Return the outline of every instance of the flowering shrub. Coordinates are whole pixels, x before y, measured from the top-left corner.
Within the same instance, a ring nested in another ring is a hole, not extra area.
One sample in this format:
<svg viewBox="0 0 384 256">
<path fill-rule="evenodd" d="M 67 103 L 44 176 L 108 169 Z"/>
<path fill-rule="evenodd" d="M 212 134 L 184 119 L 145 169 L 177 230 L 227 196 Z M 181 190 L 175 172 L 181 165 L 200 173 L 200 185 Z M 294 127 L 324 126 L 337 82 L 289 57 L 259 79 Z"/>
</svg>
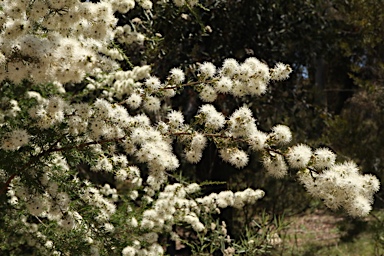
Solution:
<svg viewBox="0 0 384 256">
<path fill-rule="evenodd" d="M 151 74 L 151 66 L 145 65 L 127 70 L 120 69 L 119 62 L 129 59 L 117 44 L 144 43 L 146 37 L 128 26 L 118 26 L 116 13 L 126 14 L 138 4 L 148 15 L 154 3 L 148 0 L 107 0 L 96 3 L 75 1 L 21 0 L 1 2 L 0 77 L 1 83 L 0 134 L 0 166 L 2 219 L 6 225 L 0 235 L 5 242 L 0 250 L 30 251 L 43 255 L 160 255 L 165 254 L 170 240 L 190 246 L 197 253 L 212 253 L 219 250 L 225 255 L 233 255 L 242 248 L 227 234 L 226 225 L 216 220 L 216 214 L 228 207 L 239 209 L 264 197 L 264 191 L 250 188 L 240 191 L 223 191 L 206 195 L 202 190 L 202 185 L 175 177 L 182 160 L 194 164 L 199 162 L 208 143 L 214 143 L 222 160 L 239 169 L 248 166 L 250 152 L 259 152 L 267 175 L 279 178 L 294 172 L 310 194 L 321 199 L 332 209 L 343 208 L 352 216 L 365 216 L 370 212 L 373 194 L 380 188 L 376 176 L 361 174 L 354 162 L 336 163 L 336 155 L 327 148 L 314 149 L 304 144 L 289 146 L 292 136 L 290 129 L 284 125 L 276 125 L 268 132 L 258 130 L 252 111 L 246 104 L 226 116 L 213 105 L 221 93 L 231 95 L 241 101 L 248 97 L 261 97 L 274 82 L 287 79 L 292 69 L 287 65 L 278 62 L 272 69 L 253 56 L 241 63 L 228 57 L 219 67 L 209 62 L 198 64 L 193 77 L 187 77 L 182 69 L 172 68 L 165 80 Z M 186 122 L 182 112 L 169 109 L 169 101 L 186 87 L 192 88 L 199 94 L 202 104 L 191 122 Z M 195 233 L 195 246 L 184 238 L 178 226 Z M 198 4 L 196 0 L 174 1 L 175 6 L 192 8 Z M 180 158 L 175 153 L 176 145 L 184 151 Z M 158 1 L 165 8 L 171 8 L 171 4 L 166 1 Z M 211 239 L 210 247 L 206 245 L 205 238 Z"/>
</svg>

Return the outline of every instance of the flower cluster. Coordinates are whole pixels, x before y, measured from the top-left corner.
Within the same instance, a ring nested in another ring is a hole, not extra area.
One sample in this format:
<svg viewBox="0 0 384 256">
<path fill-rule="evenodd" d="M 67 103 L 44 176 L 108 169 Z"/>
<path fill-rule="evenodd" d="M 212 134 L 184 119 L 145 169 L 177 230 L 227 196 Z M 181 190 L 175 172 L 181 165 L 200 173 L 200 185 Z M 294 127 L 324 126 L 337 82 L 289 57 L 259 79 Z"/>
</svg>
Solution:
<svg viewBox="0 0 384 256">
<path fill-rule="evenodd" d="M 106 47 L 114 37 L 114 27 L 117 21 L 113 14 L 114 10 L 109 2 L 102 2 L 95 4 L 87 2 L 81 3 L 75 0 L 69 1 L 2 1 L 2 10 L 0 14 L 2 18 L 2 24 L 0 46 L 0 80 L 8 79 L 17 83 L 25 79 L 31 79 L 36 83 L 43 83 L 56 81 L 61 83 L 82 81 L 87 73 L 92 73 L 96 66 L 107 70 L 116 67 L 111 60 L 98 54 L 99 50 Z"/>
<path fill-rule="evenodd" d="M 315 197 L 322 199 L 327 207 L 334 209 L 342 207 L 352 216 L 358 217 L 365 216 L 370 212 L 372 208 L 373 194 L 379 190 L 380 186 L 379 180 L 374 176 L 369 174 L 361 175 L 355 163 L 351 162 L 346 162 L 338 164 L 334 164 L 319 173 L 313 173 L 309 168 L 299 173 L 299 178 L 309 193 Z"/>
</svg>

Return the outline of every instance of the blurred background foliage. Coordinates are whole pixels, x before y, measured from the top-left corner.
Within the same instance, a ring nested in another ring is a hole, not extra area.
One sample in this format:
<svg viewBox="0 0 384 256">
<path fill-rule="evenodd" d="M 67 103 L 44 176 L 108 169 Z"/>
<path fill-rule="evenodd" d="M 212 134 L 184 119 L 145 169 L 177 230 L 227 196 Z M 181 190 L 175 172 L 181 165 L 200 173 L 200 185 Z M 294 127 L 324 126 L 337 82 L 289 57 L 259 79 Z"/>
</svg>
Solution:
<svg viewBox="0 0 384 256">
<path fill-rule="evenodd" d="M 163 8 L 154 4 L 155 11 L 144 13 L 129 13 L 135 17 L 139 16 L 140 20 L 123 17 L 120 22 L 131 25 L 133 29 L 149 34 L 144 46 L 134 45 L 124 46 L 132 64 L 151 63 L 155 74 L 164 79 L 171 68 L 180 66 L 186 70 L 191 70 L 193 63 L 212 62 L 219 67 L 225 58 L 235 58 L 241 61 L 253 55 L 272 66 L 280 61 L 291 65 L 294 71 L 289 80 L 270 85 L 268 93 L 262 98 L 249 98 L 247 103 L 253 110 L 259 122 L 259 130 L 269 131 L 274 124 L 281 123 L 288 125 L 294 133 L 294 142 L 303 142 L 315 147 L 328 146 L 339 155 L 339 160 L 352 159 L 361 166 L 362 171 L 377 174 L 382 181 L 384 176 L 384 137 L 381 133 L 384 129 L 384 43 L 384 0 L 300 0 L 294 1 L 276 0 L 272 2 L 267 0 L 204 0 L 198 8 Z M 265 177 L 261 164 L 256 159 L 244 170 L 238 171 L 225 164 L 218 158 L 216 147 L 212 143 L 206 150 L 204 160 L 194 169 L 186 164 L 183 168 L 184 174 L 200 181 L 209 180 L 226 181 L 220 188 L 240 189 L 248 186 L 265 189 L 267 193 L 259 208 L 245 209 L 239 220 L 229 210 L 222 215 L 230 224 L 231 231 L 238 235 L 243 225 L 264 208 L 272 215 L 293 215 L 307 211 L 320 204 L 311 200 L 300 186 L 296 185 L 294 174 L 282 180 L 276 180 Z M 186 90 L 172 102 L 173 109 L 181 109 L 188 118 L 192 118 L 196 112 L 200 102 L 193 90 Z M 227 95 L 221 95 L 214 105 L 228 115 L 239 106 L 239 102 Z M 375 209 L 381 209 L 384 203 L 382 190 L 375 201 Z M 359 232 L 357 228 L 349 228 L 350 233 Z M 219 187 L 209 187 L 208 191 L 214 191 Z M 383 226 L 381 220 L 377 217 L 378 225 Z"/>
</svg>

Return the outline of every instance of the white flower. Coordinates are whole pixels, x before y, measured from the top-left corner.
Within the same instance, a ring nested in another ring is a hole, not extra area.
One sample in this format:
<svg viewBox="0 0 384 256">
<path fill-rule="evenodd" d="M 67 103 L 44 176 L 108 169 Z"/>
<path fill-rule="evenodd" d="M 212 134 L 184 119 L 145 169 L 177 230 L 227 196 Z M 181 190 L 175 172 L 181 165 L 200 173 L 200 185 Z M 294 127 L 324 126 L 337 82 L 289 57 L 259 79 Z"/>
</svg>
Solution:
<svg viewBox="0 0 384 256">
<path fill-rule="evenodd" d="M 182 83 L 185 79 L 185 75 L 183 71 L 181 69 L 177 68 L 172 68 L 170 72 L 171 74 L 170 78 L 172 79 L 174 83 L 178 84 Z"/>
<path fill-rule="evenodd" d="M 257 129 L 256 128 L 255 121 L 252 115 L 252 112 L 248 107 L 244 106 L 235 111 L 231 116 L 228 122 L 229 130 L 233 137 L 247 137 L 254 133 Z"/>
<path fill-rule="evenodd" d="M 185 156 L 187 161 L 194 164 L 199 162 L 201 160 L 202 156 L 202 151 L 200 150 L 188 150 L 187 152 L 186 150 Z"/>
<path fill-rule="evenodd" d="M 129 246 L 125 247 L 122 251 L 122 255 L 125 256 L 135 256 L 136 254 L 136 249 L 134 247 Z"/>
<path fill-rule="evenodd" d="M 143 218 L 145 218 L 149 220 L 154 220 L 154 221 L 159 217 L 156 211 L 152 209 L 148 209 L 150 210 L 145 210 L 143 213 Z"/>
<path fill-rule="evenodd" d="M 59 225 L 63 228 L 68 231 L 69 230 L 73 229 L 75 226 L 75 221 L 73 217 L 69 212 L 64 218 L 59 221 Z"/>
<path fill-rule="evenodd" d="M 138 226 L 138 222 L 135 217 L 132 217 L 128 222 L 129 225 L 135 228 L 136 227 Z"/>
<path fill-rule="evenodd" d="M 371 202 L 370 200 L 362 196 L 357 196 L 353 198 L 352 197 L 351 201 L 346 207 L 347 212 L 352 216 L 360 217 L 364 217 L 367 216 L 372 209 Z"/>
<path fill-rule="evenodd" d="M 201 232 L 205 230 L 205 226 L 199 221 L 197 222 L 193 222 L 192 224 L 192 228 L 197 232 Z"/>
<path fill-rule="evenodd" d="M 267 91 L 267 84 L 263 81 L 261 79 L 251 78 L 248 82 L 248 86 L 247 88 L 248 92 L 252 95 L 259 96 L 263 94 Z"/>
<path fill-rule="evenodd" d="M 199 70 L 201 75 L 204 77 L 208 78 L 212 78 L 215 74 L 216 73 L 216 69 L 215 65 L 214 65 L 210 62 L 204 62 L 203 64 L 199 66 Z"/>
<path fill-rule="evenodd" d="M 51 249 L 53 248 L 53 242 L 50 240 L 46 241 L 46 243 L 44 245 L 46 248 Z"/>
<path fill-rule="evenodd" d="M 157 97 L 151 96 L 147 96 L 145 99 L 143 106 L 144 108 L 145 109 L 149 111 L 154 112 L 159 110 L 161 106 L 161 102 Z"/>
<path fill-rule="evenodd" d="M 253 71 L 251 67 L 248 64 L 244 63 L 242 64 L 241 64 L 238 70 L 238 74 L 237 75 L 238 79 L 242 80 L 243 81 L 247 81 L 253 73 Z"/>
<path fill-rule="evenodd" d="M 268 82 L 270 78 L 270 74 L 269 67 L 264 63 L 256 59 L 257 58 L 249 58 L 244 62 L 251 66 L 254 72 L 254 77 L 255 77 L 262 80 L 264 83 Z"/>
<path fill-rule="evenodd" d="M 221 76 L 223 77 L 220 77 L 219 81 L 215 82 L 214 85 L 213 84 L 215 90 L 220 93 L 227 93 L 231 91 L 232 87 L 232 80 L 229 78 L 225 76 Z"/>
<path fill-rule="evenodd" d="M 224 115 L 220 112 L 216 111 L 215 107 L 213 105 L 207 104 L 200 107 L 202 108 L 199 109 L 199 113 L 204 114 L 202 115 L 204 122 L 205 120 L 205 126 L 210 129 L 217 130 L 221 128 L 225 125 L 225 119 Z"/>
<path fill-rule="evenodd" d="M 248 143 L 252 150 L 259 151 L 263 149 L 264 149 L 267 138 L 267 135 L 264 133 L 260 131 L 257 130 L 250 134 L 248 139 Z"/>
<path fill-rule="evenodd" d="M 185 189 L 185 190 L 188 194 L 192 194 L 197 192 L 200 191 L 201 188 L 200 187 L 197 183 L 192 183 L 188 185 Z"/>
<path fill-rule="evenodd" d="M 272 80 L 276 80 L 278 81 L 288 79 L 289 76 L 292 71 L 291 67 L 288 65 L 281 63 L 277 63 L 273 69 L 272 68 L 271 77 Z"/>
<path fill-rule="evenodd" d="M 312 155 L 312 151 L 310 147 L 306 145 L 302 144 L 300 144 L 291 148 L 287 154 L 287 158 L 289 165 L 293 168 L 299 169 L 304 168 L 307 166 L 310 160 Z"/>
<path fill-rule="evenodd" d="M 125 181 L 127 179 L 128 175 L 125 169 L 120 169 L 116 171 L 115 175 L 115 179 L 119 181 Z"/>
<path fill-rule="evenodd" d="M 147 78 L 145 82 L 145 86 L 150 89 L 151 92 L 156 90 L 160 88 L 161 83 L 159 79 L 156 77 L 150 76 L 152 77 Z"/>
<path fill-rule="evenodd" d="M 272 176 L 277 178 L 281 178 L 285 176 L 287 174 L 288 168 L 288 167 L 285 162 L 283 157 L 279 154 L 277 154 L 273 153 L 273 156 L 268 156 L 263 158 L 263 162 L 264 166 L 267 171 L 268 174 Z"/>
<path fill-rule="evenodd" d="M 229 77 L 233 77 L 234 75 L 238 73 L 239 67 L 240 66 L 238 63 L 235 59 L 229 58 L 224 61 L 222 68 L 220 72 L 221 74 Z"/>
<path fill-rule="evenodd" d="M 234 195 L 232 191 L 223 191 L 219 193 L 216 200 L 217 206 L 221 208 L 225 208 L 234 204 L 235 200 Z"/>
<path fill-rule="evenodd" d="M 22 129 L 17 129 L 13 131 L 9 133 L 8 133 L 2 141 L 2 143 L 1 148 L 5 150 L 9 150 L 13 151 L 18 149 L 19 147 L 27 145 L 29 142 L 29 140 L 30 136 L 26 130 Z"/>
<path fill-rule="evenodd" d="M 206 138 L 203 134 L 199 133 L 195 133 L 192 138 L 191 144 L 191 148 L 194 149 L 199 150 L 203 150 L 205 147 L 207 143 L 207 139 Z"/>
<path fill-rule="evenodd" d="M 47 202 L 41 197 L 33 197 L 28 201 L 26 202 L 26 206 L 30 214 L 38 216 L 39 215 L 45 211 L 47 207 Z"/>
<path fill-rule="evenodd" d="M 149 232 L 151 233 L 144 234 L 142 238 L 144 241 L 151 244 L 157 242 L 158 238 L 158 234 L 154 232 Z"/>
<path fill-rule="evenodd" d="M 134 93 L 132 94 L 131 94 L 129 98 L 126 101 L 126 102 L 129 106 L 130 108 L 135 109 L 136 109 L 141 105 L 142 99 L 140 95 L 141 94 Z"/>
<path fill-rule="evenodd" d="M 365 174 L 363 177 L 363 178 L 365 185 L 365 186 L 371 193 L 376 192 L 380 189 L 380 182 L 377 178 L 376 176 L 369 174 Z"/>
<path fill-rule="evenodd" d="M 284 125 L 277 125 L 272 128 L 272 133 L 268 136 L 271 138 L 279 144 L 286 144 L 290 142 L 292 138 L 292 135 L 290 130 L 289 127 L 288 127 Z"/>
<path fill-rule="evenodd" d="M 231 158 L 230 156 L 229 162 L 237 168 L 241 168 L 245 167 L 248 163 L 249 158 L 248 157 L 247 153 L 241 150 L 235 150 L 237 151 L 233 152 Z"/>
<path fill-rule="evenodd" d="M 212 102 L 216 100 L 217 96 L 216 92 L 213 87 L 208 85 L 204 85 L 203 89 L 202 90 L 199 95 L 202 101 L 205 102 Z"/>
<path fill-rule="evenodd" d="M 238 97 L 243 97 L 247 95 L 248 93 L 248 87 L 246 83 L 239 80 L 234 80 L 231 92 L 233 96 Z"/>
<path fill-rule="evenodd" d="M 92 110 L 90 106 L 86 103 L 77 103 L 79 104 L 74 104 L 73 107 L 75 111 L 75 113 L 83 119 L 86 120 L 92 115 Z"/>
<path fill-rule="evenodd" d="M 330 150 L 326 148 L 319 148 L 314 151 L 314 160 L 313 167 L 314 167 L 320 170 L 331 167 L 335 162 L 336 158 L 336 155 Z"/>
<path fill-rule="evenodd" d="M 241 168 L 245 167 L 248 163 L 249 158 L 248 157 L 247 153 L 242 150 L 240 150 L 236 148 L 223 148 L 225 149 L 220 149 L 220 156 L 224 161 L 229 162 L 229 163 L 237 168 Z"/>
<path fill-rule="evenodd" d="M 139 1 L 139 4 L 143 9 L 148 10 L 152 9 L 153 4 L 152 3 L 150 0 L 141 0 L 143 1 Z"/>
<path fill-rule="evenodd" d="M 140 228 L 142 229 L 146 229 L 151 230 L 155 225 L 155 224 L 152 220 L 144 219 L 141 221 Z"/>
<path fill-rule="evenodd" d="M 184 118 L 183 114 L 179 111 L 172 110 L 170 113 L 168 113 L 167 117 L 171 126 L 177 127 L 181 126 L 184 122 Z"/>
<path fill-rule="evenodd" d="M 169 88 L 165 88 L 163 91 L 163 96 L 167 98 L 171 98 L 175 96 L 176 95 L 176 91 L 172 88 L 173 89 Z"/>
<path fill-rule="evenodd" d="M 113 114 L 113 110 L 111 104 L 107 101 L 104 99 L 97 99 L 94 104 L 96 111 L 95 115 L 103 119 L 107 119 L 111 118 Z"/>
<path fill-rule="evenodd" d="M 104 230 L 105 228 L 106 232 L 108 232 L 112 233 L 114 231 L 115 227 L 114 228 L 113 224 L 109 223 L 104 223 Z"/>
</svg>

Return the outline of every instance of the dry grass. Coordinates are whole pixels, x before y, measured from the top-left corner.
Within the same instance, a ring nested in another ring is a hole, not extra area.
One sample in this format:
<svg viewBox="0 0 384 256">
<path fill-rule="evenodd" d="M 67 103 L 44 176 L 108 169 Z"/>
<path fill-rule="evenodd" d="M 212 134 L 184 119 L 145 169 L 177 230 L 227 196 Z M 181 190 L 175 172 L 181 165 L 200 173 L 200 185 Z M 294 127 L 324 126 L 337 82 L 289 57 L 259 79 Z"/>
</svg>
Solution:
<svg viewBox="0 0 384 256">
<path fill-rule="evenodd" d="M 337 223 L 343 220 L 342 218 L 331 215 L 322 211 L 318 211 L 306 214 L 301 216 L 297 216 L 286 218 L 285 221 L 289 224 L 288 226 L 281 235 L 283 242 L 280 246 L 278 255 L 298 255 L 304 253 L 305 250 L 309 248 L 321 248 L 335 246 L 339 243 L 342 233 L 337 228 Z"/>
</svg>

